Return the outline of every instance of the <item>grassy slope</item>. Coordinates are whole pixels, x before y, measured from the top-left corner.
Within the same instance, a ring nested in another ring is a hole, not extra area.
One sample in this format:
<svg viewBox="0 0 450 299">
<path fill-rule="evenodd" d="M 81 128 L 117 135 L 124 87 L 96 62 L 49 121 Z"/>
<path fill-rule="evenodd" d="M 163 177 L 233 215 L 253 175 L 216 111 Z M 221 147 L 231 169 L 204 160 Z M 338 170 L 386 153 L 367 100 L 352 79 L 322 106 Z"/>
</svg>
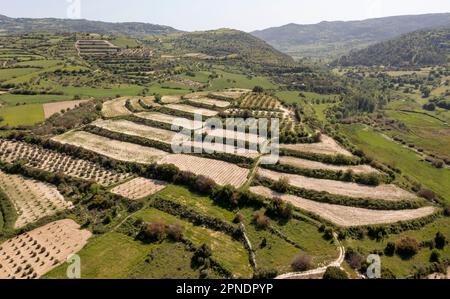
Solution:
<svg viewBox="0 0 450 299">
<path fill-rule="evenodd" d="M 217 72 L 221 77 L 213 80 L 210 90 L 219 90 L 227 88 L 243 88 L 252 89 L 256 86 L 260 86 L 266 89 L 274 89 L 278 87 L 270 82 L 267 78 L 261 77 L 253 77 L 250 79 L 245 75 L 229 73 L 219 70 Z"/>
<path fill-rule="evenodd" d="M 350 125 L 348 126 L 342 126 L 343 130 L 349 138 L 351 142 L 363 150 L 368 155 L 383 163 L 399 168 L 403 173 L 424 185 L 440 195 L 450 202 L 450 169 L 436 169 L 428 163 L 420 161 L 420 157 L 411 150 L 404 147 L 384 137 L 372 129 L 361 125 Z"/>
<path fill-rule="evenodd" d="M 4 121 L 0 123 L 3 125 L 17 126 L 20 125 L 33 125 L 40 122 L 44 121 L 45 117 L 44 116 L 43 106 L 40 104 L 31 104 L 29 105 L 25 105 L 6 107 L 0 109 L 0 116 L 4 118 Z"/>
</svg>

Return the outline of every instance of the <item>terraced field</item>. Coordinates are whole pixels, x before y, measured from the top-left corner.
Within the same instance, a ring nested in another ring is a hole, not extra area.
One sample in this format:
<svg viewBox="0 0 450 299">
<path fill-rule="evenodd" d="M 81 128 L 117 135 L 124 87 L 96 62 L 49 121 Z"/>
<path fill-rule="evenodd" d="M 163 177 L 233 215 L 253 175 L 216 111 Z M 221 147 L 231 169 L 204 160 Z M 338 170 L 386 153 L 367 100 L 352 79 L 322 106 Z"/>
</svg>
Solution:
<svg viewBox="0 0 450 299">
<path fill-rule="evenodd" d="M 73 208 L 72 203 L 65 200 L 55 187 L 38 181 L 29 179 L 16 175 L 10 175 L 0 171 L 0 188 L 13 204 L 18 216 L 14 227 L 17 229 L 25 226 L 45 217 L 53 215 L 64 210 Z"/>
<path fill-rule="evenodd" d="M 213 117 L 219 114 L 219 112 L 212 110 L 201 108 L 191 106 L 182 104 L 170 104 L 163 106 L 165 107 L 173 110 L 190 113 L 193 114 L 200 114 L 206 117 Z"/>
<path fill-rule="evenodd" d="M 317 143 L 307 144 L 281 144 L 280 147 L 281 149 L 296 150 L 294 151 L 313 153 L 317 154 L 332 155 L 342 155 L 350 157 L 353 155 L 345 149 L 340 146 L 335 140 L 328 136 L 322 134 L 321 138 L 321 142 Z"/>
<path fill-rule="evenodd" d="M 89 181 L 94 181 L 104 186 L 110 186 L 121 182 L 131 177 L 131 174 L 121 173 L 107 169 L 88 161 L 74 158 L 54 151 L 48 150 L 38 146 L 25 143 L 0 139 L 0 160 L 7 163 L 14 163 L 15 161 L 22 160 L 26 161 L 26 166 L 54 173 L 58 173 L 62 172 L 67 175 Z"/>
<path fill-rule="evenodd" d="M 379 173 L 379 171 L 368 165 L 344 166 L 340 166 L 328 164 L 323 163 L 304 159 L 286 156 L 279 157 L 279 163 L 282 165 L 286 165 L 304 169 L 308 169 L 327 170 L 339 172 L 346 172 L 350 171 L 356 174 Z"/>
<path fill-rule="evenodd" d="M 212 99 L 210 98 L 193 98 L 188 101 L 190 102 L 208 106 L 211 108 L 226 108 L 230 106 L 231 104 L 230 102 Z"/>
<path fill-rule="evenodd" d="M 239 187 L 245 183 L 249 174 L 249 170 L 227 162 L 186 155 L 175 154 L 173 155 L 168 155 L 157 163 L 162 164 L 173 164 L 183 171 L 188 171 L 198 175 L 202 175 L 210 178 L 220 185 L 232 185 L 236 187 Z"/>
<path fill-rule="evenodd" d="M 165 124 L 172 125 L 176 125 L 190 130 L 194 130 L 202 128 L 203 124 L 194 122 L 194 121 L 169 115 L 156 112 L 144 112 L 140 113 L 137 113 L 136 116 L 143 119 L 159 122 Z"/>
<path fill-rule="evenodd" d="M 87 132 L 76 131 L 74 132 L 70 132 L 53 138 L 54 141 L 64 144 L 69 144 L 81 147 L 85 149 L 117 160 L 124 161 L 148 164 L 158 161 L 168 155 L 166 152 L 152 148 L 119 141 L 92 134 Z"/>
<path fill-rule="evenodd" d="M 295 187 L 322 192 L 358 198 L 363 198 L 378 199 L 394 201 L 413 199 L 416 199 L 415 195 L 404 190 L 394 185 L 380 185 L 375 187 L 357 184 L 355 183 L 321 179 L 311 178 L 298 175 L 287 174 L 264 169 L 258 169 L 258 175 L 276 182 L 282 178 L 286 178 L 289 180 L 289 184 Z"/>
<path fill-rule="evenodd" d="M 296 207 L 315 214 L 326 220 L 331 222 L 339 226 L 347 227 L 395 223 L 401 221 L 406 221 L 426 217 L 438 211 L 433 207 L 426 207 L 414 210 L 382 211 L 343 206 L 316 202 L 311 200 L 304 199 L 296 196 L 280 194 L 264 187 L 259 186 L 250 188 L 251 192 L 269 198 L 279 198 L 294 205 Z"/>
<path fill-rule="evenodd" d="M 0 245 L 0 279 L 25 279 L 38 278 L 59 265 L 65 262 L 67 257 L 80 251 L 91 237 L 91 233 L 86 230 L 80 230 L 80 226 L 72 220 L 68 219 L 54 222 L 8 240 Z"/>
<path fill-rule="evenodd" d="M 104 103 L 103 102 L 102 112 L 103 116 L 110 118 L 122 116 L 130 115 L 133 113 L 126 108 L 126 103 L 128 99 L 129 98 L 116 98 L 118 99 L 111 100 Z"/>
<path fill-rule="evenodd" d="M 43 105 L 44 113 L 46 119 L 57 113 L 61 113 L 63 111 L 74 108 L 81 104 L 88 102 L 88 100 L 79 100 L 75 101 L 69 101 L 61 102 L 47 103 Z"/>
<path fill-rule="evenodd" d="M 166 183 L 161 181 L 153 180 L 142 178 L 136 178 L 132 180 L 122 184 L 110 190 L 110 192 L 130 199 L 135 200 L 147 197 L 156 193 L 164 189 L 167 185 Z"/>
</svg>

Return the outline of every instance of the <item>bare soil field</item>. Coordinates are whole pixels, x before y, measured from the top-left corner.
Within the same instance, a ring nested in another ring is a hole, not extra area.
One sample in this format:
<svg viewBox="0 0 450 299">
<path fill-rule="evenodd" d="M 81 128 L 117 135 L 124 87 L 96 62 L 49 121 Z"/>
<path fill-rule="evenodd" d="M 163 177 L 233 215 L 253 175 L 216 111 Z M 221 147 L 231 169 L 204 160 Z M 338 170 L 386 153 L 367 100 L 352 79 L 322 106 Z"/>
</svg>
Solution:
<svg viewBox="0 0 450 299">
<path fill-rule="evenodd" d="M 147 197 L 156 193 L 163 189 L 168 185 L 164 181 L 152 180 L 144 178 L 135 178 L 135 179 L 120 185 L 112 189 L 110 192 L 133 200 L 141 199 Z"/>
<path fill-rule="evenodd" d="M 165 95 L 167 96 L 162 96 L 161 101 L 164 104 L 172 104 L 180 102 L 181 98 L 181 96 L 177 95 Z"/>
<path fill-rule="evenodd" d="M 175 136 L 177 132 L 156 128 L 152 127 L 135 123 L 130 121 L 124 120 L 98 120 L 94 122 L 93 121 L 92 125 L 111 131 L 129 135 L 136 136 L 152 140 L 154 140 L 170 144 Z"/>
<path fill-rule="evenodd" d="M 259 187 L 251 187 L 250 191 L 256 194 L 269 198 L 273 198 L 277 197 L 289 202 L 296 207 L 315 214 L 337 225 L 346 227 L 395 223 L 401 221 L 406 221 L 420 218 L 428 216 L 436 212 L 435 207 L 428 207 L 412 210 L 386 211 L 373 210 L 336 205 L 321 203 L 301 198 L 296 196 L 279 194 L 265 187 L 257 186 Z"/>
<path fill-rule="evenodd" d="M 103 104 L 102 111 L 102 115 L 105 117 L 111 118 L 121 116 L 131 115 L 133 113 L 126 108 L 126 103 L 129 98 L 123 97 L 119 98 L 108 101 L 104 103 Z"/>
<path fill-rule="evenodd" d="M 65 200 L 63 196 L 58 192 L 57 187 L 37 181 L 25 178 L 21 176 L 7 174 L 0 171 L 0 188 L 13 204 L 18 215 L 15 225 L 16 229 L 23 227 L 36 221 L 42 218 L 56 214 L 58 212 L 73 208 L 73 204 Z"/>
<path fill-rule="evenodd" d="M 337 166 L 309 160 L 287 156 L 283 156 L 279 158 L 280 164 L 285 165 L 306 169 L 310 169 L 327 170 L 339 172 L 339 171 L 346 172 L 351 171 L 356 174 L 379 173 L 378 170 L 368 165 L 344 166 Z"/>
<path fill-rule="evenodd" d="M 76 107 L 80 104 L 88 102 L 90 100 L 79 100 L 77 101 L 67 101 L 51 103 L 47 103 L 43 105 L 44 113 L 46 119 L 57 113 L 59 113 L 63 110 L 72 109 Z"/>
<path fill-rule="evenodd" d="M 206 128 L 205 133 L 208 135 L 214 137 L 222 138 L 226 144 L 227 139 L 232 140 L 237 140 L 251 143 L 256 144 L 261 144 L 268 140 L 267 139 L 254 134 L 239 132 L 231 130 L 227 130 L 221 129 L 216 128 L 211 130 Z"/>
<path fill-rule="evenodd" d="M 189 141 L 184 143 L 183 145 L 194 147 L 194 149 L 203 149 L 203 153 L 204 152 L 211 154 L 216 153 L 225 153 L 249 158 L 254 159 L 260 155 L 258 151 L 251 150 L 247 148 L 238 148 L 234 146 L 225 144 L 214 143 L 204 142 L 193 142 Z"/>
<path fill-rule="evenodd" d="M 195 98 L 188 100 L 191 102 L 209 106 L 209 107 L 214 108 L 226 108 L 230 106 L 232 104 L 226 101 L 212 99 L 204 97 L 202 98 Z"/>
<path fill-rule="evenodd" d="M 156 112 L 143 112 L 141 113 L 137 113 L 136 116 L 140 118 L 154 121 L 166 124 L 171 124 L 169 125 L 175 124 L 190 130 L 196 130 L 202 128 L 203 124 L 204 123 L 195 123 L 194 121 L 187 119 L 169 115 Z"/>
<path fill-rule="evenodd" d="M 295 187 L 323 192 L 357 198 L 363 198 L 378 199 L 394 201 L 413 199 L 416 199 L 415 195 L 404 190 L 394 185 L 389 185 L 369 186 L 348 182 L 312 178 L 296 175 L 282 173 L 260 168 L 258 171 L 259 176 L 275 181 L 277 181 L 282 178 L 286 178 L 289 180 L 289 184 Z"/>
<path fill-rule="evenodd" d="M 353 156 L 352 154 L 338 144 L 335 140 L 328 136 L 322 134 L 321 138 L 321 142 L 317 143 L 309 144 L 280 144 L 280 148 L 281 148 L 303 152 L 307 152 L 319 154 L 332 155 L 338 155 L 338 154 L 351 157 Z"/>
<path fill-rule="evenodd" d="M 7 241 L 0 245 L 0 279 L 34 279 L 40 277 L 59 265 L 65 262 L 70 255 L 79 252 L 85 245 L 92 234 L 86 230 L 80 230 L 80 226 L 72 220 L 67 219 L 54 222 L 18 236 Z"/>
<path fill-rule="evenodd" d="M 94 181 L 103 186 L 108 186 L 117 184 L 131 177 L 131 175 L 126 173 L 119 173 L 102 167 L 89 161 L 74 158 L 70 156 L 42 148 L 38 146 L 25 143 L 0 139 L 0 160 L 7 163 L 13 163 L 18 160 L 27 160 L 26 166 L 54 173 L 63 173 L 66 175 L 89 181 Z"/>
<path fill-rule="evenodd" d="M 187 155 L 175 154 L 173 155 L 168 155 L 157 163 L 162 164 L 173 164 L 183 171 L 188 171 L 198 175 L 202 175 L 210 178 L 220 185 L 225 185 L 229 184 L 238 187 L 242 186 L 246 182 L 249 172 L 249 170 L 224 161 L 215 160 Z"/>
<path fill-rule="evenodd" d="M 248 93 L 252 91 L 248 89 L 226 89 L 225 91 L 219 92 L 214 92 L 210 93 L 211 96 L 217 98 L 227 100 L 235 100 Z"/>
<path fill-rule="evenodd" d="M 182 104 L 170 104 L 163 106 L 170 109 L 189 113 L 196 114 L 201 114 L 204 116 L 209 117 L 213 117 L 219 114 L 219 112 L 212 110 L 200 108 Z"/>
<path fill-rule="evenodd" d="M 77 131 L 73 132 L 70 132 L 53 138 L 54 141 L 81 147 L 97 153 L 117 160 L 124 161 L 149 164 L 157 161 L 169 154 L 166 152 L 156 149 L 125 142 L 114 140 L 86 132 Z"/>
</svg>

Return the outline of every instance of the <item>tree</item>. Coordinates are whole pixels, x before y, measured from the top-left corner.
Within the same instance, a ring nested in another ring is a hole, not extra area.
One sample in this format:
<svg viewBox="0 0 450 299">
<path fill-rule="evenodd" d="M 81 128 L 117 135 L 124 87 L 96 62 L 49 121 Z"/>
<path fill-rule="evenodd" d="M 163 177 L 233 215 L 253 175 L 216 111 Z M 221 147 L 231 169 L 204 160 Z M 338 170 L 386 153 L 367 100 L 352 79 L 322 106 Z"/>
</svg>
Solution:
<svg viewBox="0 0 450 299">
<path fill-rule="evenodd" d="M 253 216 L 253 221 L 254 223 L 258 229 L 266 229 L 269 227 L 270 223 L 270 219 L 266 216 L 265 217 L 265 212 L 264 210 L 260 210 L 260 211 L 255 212 Z"/>
<path fill-rule="evenodd" d="M 441 259 L 441 255 L 439 251 L 437 250 L 433 250 L 431 253 L 430 258 L 430 262 L 435 263 L 439 263 Z"/>
<path fill-rule="evenodd" d="M 279 180 L 273 183 L 272 188 L 276 191 L 282 193 L 286 193 L 289 189 L 289 179 L 285 177 L 281 177 Z"/>
<path fill-rule="evenodd" d="M 436 248 L 441 249 L 443 249 L 445 246 L 447 242 L 446 237 L 443 233 L 439 232 L 438 231 L 435 237 L 435 240 Z"/>
<path fill-rule="evenodd" d="M 306 271 L 312 268 L 312 257 L 305 253 L 299 253 L 294 259 L 291 264 L 291 266 L 295 272 L 296 271 L 301 272 Z"/>
<path fill-rule="evenodd" d="M 169 237 L 170 238 L 175 241 L 179 241 L 183 239 L 183 229 L 181 225 L 177 223 L 177 224 L 170 225 L 167 229 L 167 233 Z"/>
<path fill-rule="evenodd" d="M 433 103 L 428 103 L 423 105 L 423 109 L 429 111 L 435 111 L 436 109 L 436 105 Z"/>
<path fill-rule="evenodd" d="M 256 86 L 253 88 L 253 92 L 258 93 L 262 93 L 264 92 L 264 88 L 260 86 Z"/>
<path fill-rule="evenodd" d="M 347 273 L 342 270 L 338 267 L 328 267 L 323 277 L 323 279 L 328 280 L 344 280 L 349 279 Z"/>
<path fill-rule="evenodd" d="M 384 253 L 388 256 L 393 256 L 396 250 L 396 244 L 393 242 L 388 242 L 386 247 L 384 251 Z"/>
<path fill-rule="evenodd" d="M 418 241 L 410 237 L 405 237 L 398 241 L 396 245 L 396 253 L 402 257 L 407 258 L 411 257 L 415 255 L 419 252 L 420 247 Z"/>
</svg>

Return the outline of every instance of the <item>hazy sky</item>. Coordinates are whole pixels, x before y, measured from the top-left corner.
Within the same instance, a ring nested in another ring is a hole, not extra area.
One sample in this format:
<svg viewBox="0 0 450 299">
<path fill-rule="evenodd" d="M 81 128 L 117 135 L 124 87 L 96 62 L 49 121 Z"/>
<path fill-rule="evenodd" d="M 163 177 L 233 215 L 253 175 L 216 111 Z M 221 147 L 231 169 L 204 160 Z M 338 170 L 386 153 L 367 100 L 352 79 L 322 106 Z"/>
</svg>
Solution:
<svg viewBox="0 0 450 299">
<path fill-rule="evenodd" d="M 134 21 L 168 25 L 183 30 L 198 30 L 213 29 L 225 27 L 250 31 L 290 23 L 309 24 L 323 21 L 346 20 L 357 20 L 396 15 L 450 12 L 450 0 L 444 0 L 0 0 L 0 13 L 12 17 L 37 17 L 80 18 L 116 22 Z"/>
</svg>

